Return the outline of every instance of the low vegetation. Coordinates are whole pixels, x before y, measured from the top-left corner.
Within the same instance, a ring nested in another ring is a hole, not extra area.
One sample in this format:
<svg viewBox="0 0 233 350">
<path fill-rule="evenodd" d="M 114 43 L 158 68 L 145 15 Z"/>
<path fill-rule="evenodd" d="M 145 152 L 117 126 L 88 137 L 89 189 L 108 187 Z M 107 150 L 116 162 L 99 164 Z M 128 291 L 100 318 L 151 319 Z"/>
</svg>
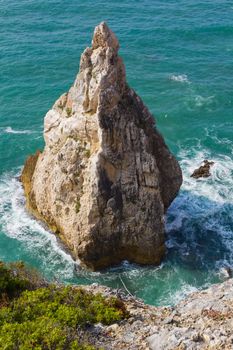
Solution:
<svg viewBox="0 0 233 350">
<path fill-rule="evenodd" d="M 67 117 L 71 117 L 72 113 L 72 109 L 68 107 L 66 109 Z"/>
<path fill-rule="evenodd" d="M 13 268 L 0 263 L 0 295 L 1 299 L 0 312 L 0 349 L 9 350 L 27 350 L 31 349 L 40 350 L 61 350 L 65 349 L 76 350 L 92 350 L 94 347 L 86 343 L 83 335 L 88 328 L 95 323 L 110 324 L 127 317 L 127 314 L 123 302 L 116 298 L 106 298 L 99 294 L 93 294 L 81 288 L 66 286 L 49 285 L 37 288 L 41 281 L 37 282 L 33 291 L 34 281 L 32 283 L 28 277 L 28 273 L 19 273 Z M 22 264 L 20 271 L 25 270 Z M 82 333 L 82 339 L 79 338 Z"/>
<path fill-rule="evenodd" d="M 91 154 L 91 152 L 88 148 L 85 152 L 85 156 L 86 158 L 90 158 Z"/>
<path fill-rule="evenodd" d="M 75 210 L 78 215 L 79 212 L 81 207 L 80 200 L 81 199 L 77 198 L 75 206 Z"/>
<path fill-rule="evenodd" d="M 0 307 L 6 305 L 14 298 L 19 297 L 22 292 L 26 290 L 32 290 L 47 285 L 47 283 L 39 276 L 37 272 L 31 269 L 27 269 L 22 262 L 12 263 L 7 265 L 0 261 Z"/>
</svg>

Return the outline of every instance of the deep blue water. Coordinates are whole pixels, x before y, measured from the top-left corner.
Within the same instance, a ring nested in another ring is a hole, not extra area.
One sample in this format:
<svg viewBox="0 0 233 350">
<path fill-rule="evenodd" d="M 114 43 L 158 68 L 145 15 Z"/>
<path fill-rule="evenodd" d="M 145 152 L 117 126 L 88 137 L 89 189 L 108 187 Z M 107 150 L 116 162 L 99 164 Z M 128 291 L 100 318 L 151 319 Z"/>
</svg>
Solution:
<svg viewBox="0 0 233 350">
<path fill-rule="evenodd" d="M 164 1 L 152 0 L 132 1 L 84 1 L 0 0 L 0 241 L 0 259 L 5 261 L 22 260 L 39 269 L 45 277 L 73 283 L 101 283 L 116 287 L 123 287 L 122 280 L 129 290 L 150 304 L 173 304 L 189 292 L 225 278 L 224 267 L 233 266 L 233 95 L 233 1 L 221 0 L 204 1 L 192 0 Z M 91 273 L 79 270 L 72 259 L 60 246 L 55 237 L 25 212 L 23 193 L 17 178 L 26 156 L 43 146 L 43 117 L 58 97 L 70 87 L 78 70 L 80 54 L 90 43 L 94 27 L 102 20 L 106 21 L 119 38 L 121 46 L 120 53 L 125 62 L 128 82 L 142 98 L 156 118 L 158 127 L 163 134 L 167 143 L 179 160 L 184 174 L 184 182 L 180 194 L 169 209 L 167 216 L 167 257 L 159 267 L 141 267 L 124 263 L 120 266 L 101 273 Z M 215 161 L 212 178 L 196 181 L 189 175 L 206 158 Z"/>
</svg>

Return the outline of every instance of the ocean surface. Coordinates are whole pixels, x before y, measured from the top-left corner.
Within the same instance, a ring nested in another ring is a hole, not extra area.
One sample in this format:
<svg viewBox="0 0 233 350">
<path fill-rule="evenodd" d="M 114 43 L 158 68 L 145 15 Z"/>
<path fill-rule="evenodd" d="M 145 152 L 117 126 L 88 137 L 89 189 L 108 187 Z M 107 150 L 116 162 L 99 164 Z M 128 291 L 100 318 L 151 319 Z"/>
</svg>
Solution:
<svg viewBox="0 0 233 350">
<path fill-rule="evenodd" d="M 233 1 L 223 0 L 188 0 L 96 1 L 12 0 L 8 1 L 0 0 L 0 260 L 7 261 L 21 260 L 38 269 L 47 279 L 69 283 L 99 283 L 118 288 L 126 288 L 149 304 L 162 305 L 175 304 L 188 293 L 226 279 L 226 268 L 233 267 L 233 61 Z M 28 155 L 43 147 L 43 117 L 59 96 L 68 90 L 77 74 L 81 52 L 90 44 L 94 27 L 104 19 L 119 38 L 121 46 L 120 53 L 125 62 L 128 82 L 143 99 L 156 119 L 158 128 L 163 134 L 167 143 L 180 162 L 184 177 L 184 182 L 179 195 L 168 210 L 166 217 L 167 241 L 167 256 L 159 267 L 142 267 L 125 262 L 118 266 L 100 273 L 93 273 L 81 270 L 51 233 L 25 211 L 22 187 L 18 179 L 23 163 Z M 205 159 L 213 160 L 212 176 L 207 179 L 196 180 L 190 177 L 192 172 Z"/>
</svg>

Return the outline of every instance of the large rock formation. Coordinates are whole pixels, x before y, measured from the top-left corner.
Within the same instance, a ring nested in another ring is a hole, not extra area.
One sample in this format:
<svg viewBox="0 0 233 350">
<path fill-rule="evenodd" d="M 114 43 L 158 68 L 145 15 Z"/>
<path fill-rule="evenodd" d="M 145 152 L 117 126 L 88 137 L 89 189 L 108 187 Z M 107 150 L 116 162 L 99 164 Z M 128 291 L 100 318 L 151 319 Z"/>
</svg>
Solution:
<svg viewBox="0 0 233 350">
<path fill-rule="evenodd" d="M 26 161 L 22 176 L 29 210 L 37 217 L 45 221 L 53 231 L 57 231 L 76 257 L 85 265 L 93 269 L 99 269 L 126 259 L 143 264 L 159 263 L 165 251 L 164 238 L 164 212 L 175 197 L 180 187 L 182 180 L 181 171 L 177 161 L 169 151 L 162 137 L 155 127 L 153 117 L 138 96 L 126 83 L 124 64 L 118 54 L 119 44 L 117 39 L 105 23 L 101 23 L 95 30 L 91 48 L 87 48 L 81 56 L 80 71 L 71 89 L 59 98 L 45 117 L 44 128 L 45 150 Z"/>
</svg>

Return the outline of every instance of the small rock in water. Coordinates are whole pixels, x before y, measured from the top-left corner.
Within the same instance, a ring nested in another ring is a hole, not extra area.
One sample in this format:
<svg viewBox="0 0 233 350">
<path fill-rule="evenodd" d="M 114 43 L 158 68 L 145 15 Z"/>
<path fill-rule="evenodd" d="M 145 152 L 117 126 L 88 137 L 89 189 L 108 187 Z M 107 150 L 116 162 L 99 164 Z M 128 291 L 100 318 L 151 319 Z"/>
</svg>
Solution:
<svg viewBox="0 0 233 350">
<path fill-rule="evenodd" d="M 204 160 L 204 165 L 201 165 L 197 170 L 196 168 L 191 176 L 192 177 L 197 179 L 202 177 L 204 178 L 209 177 L 211 176 L 210 169 L 211 166 L 215 164 L 214 163 L 213 161 Z"/>
<path fill-rule="evenodd" d="M 222 267 L 219 271 L 220 275 L 225 278 L 232 278 L 233 276 L 233 269 L 230 267 Z"/>
</svg>

